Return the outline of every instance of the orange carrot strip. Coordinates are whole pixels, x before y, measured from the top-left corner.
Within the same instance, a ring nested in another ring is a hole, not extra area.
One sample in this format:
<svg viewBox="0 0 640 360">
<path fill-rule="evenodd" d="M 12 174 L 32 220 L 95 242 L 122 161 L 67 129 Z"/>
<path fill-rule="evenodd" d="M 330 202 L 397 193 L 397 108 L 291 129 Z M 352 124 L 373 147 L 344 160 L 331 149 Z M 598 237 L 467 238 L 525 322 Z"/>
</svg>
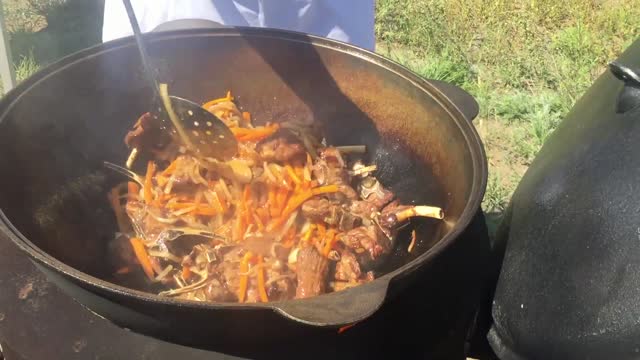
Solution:
<svg viewBox="0 0 640 360">
<path fill-rule="evenodd" d="M 287 164 L 285 167 L 286 170 L 288 174 L 296 185 L 298 185 L 302 183 L 301 179 L 298 177 L 291 165 Z"/>
<path fill-rule="evenodd" d="M 173 210 L 178 210 L 192 207 L 196 207 L 199 205 L 193 202 L 175 202 L 173 203 L 167 203 L 166 207 Z"/>
<path fill-rule="evenodd" d="M 295 224 L 294 224 L 288 232 L 284 239 L 283 243 L 282 241 L 282 246 L 286 248 L 292 248 L 295 243 L 297 232 Z"/>
<path fill-rule="evenodd" d="M 218 195 L 217 192 L 213 191 L 214 199 L 214 200 L 218 206 L 219 206 L 222 212 L 222 213 L 226 213 L 226 212 L 228 209 L 226 202 L 223 202 Z"/>
<path fill-rule="evenodd" d="M 128 266 L 124 266 L 120 268 L 116 271 L 116 274 L 121 275 L 127 274 L 131 272 L 131 270 Z"/>
<path fill-rule="evenodd" d="M 228 91 L 225 97 L 215 99 L 207 102 L 202 105 L 203 108 L 207 109 L 214 105 L 223 102 L 232 101 L 235 99 L 231 96 L 231 92 L 229 91 Z"/>
<path fill-rule="evenodd" d="M 244 302 L 246 295 L 247 288 L 248 282 L 248 267 L 249 261 L 252 256 L 252 252 L 247 252 L 244 256 L 240 264 L 239 272 L 241 273 L 239 281 L 239 287 L 237 295 L 240 303 Z"/>
<path fill-rule="evenodd" d="M 262 207 L 255 209 L 256 214 L 258 215 L 260 219 L 263 224 L 267 221 L 270 215 L 268 209 L 263 207 Z"/>
<path fill-rule="evenodd" d="M 257 127 L 251 129 L 245 128 L 233 128 L 229 129 L 235 134 L 237 140 L 241 142 L 254 141 L 258 141 L 266 138 L 270 136 L 274 133 L 279 129 L 279 124 L 271 124 L 273 125 Z"/>
<path fill-rule="evenodd" d="M 306 243 L 308 243 L 311 238 L 316 227 L 316 225 L 312 224 L 311 224 L 307 230 L 303 235 L 301 239 L 301 242 Z"/>
<path fill-rule="evenodd" d="M 242 116 L 246 123 L 250 125 L 251 125 L 251 114 L 248 112 L 242 112 Z"/>
<path fill-rule="evenodd" d="M 128 182 L 128 194 L 127 198 L 129 202 L 130 201 L 135 200 L 139 194 L 139 189 L 140 189 L 138 184 L 134 182 Z"/>
<path fill-rule="evenodd" d="M 326 239 L 325 242 L 325 246 L 323 250 L 323 255 L 328 256 L 335 243 L 336 236 L 336 232 L 334 229 L 330 229 L 327 233 Z"/>
<path fill-rule="evenodd" d="M 154 280 L 154 273 L 152 265 L 146 250 L 145 246 L 142 241 L 142 240 L 136 237 L 133 237 L 129 239 L 137 259 L 143 270 L 150 280 Z"/>
<path fill-rule="evenodd" d="M 165 177 L 169 176 L 174 173 L 177 167 L 177 163 L 178 163 L 177 159 L 173 161 L 172 161 L 168 167 L 160 174 Z"/>
<path fill-rule="evenodd" d="M 195 206 L 200 206 L 202 200 L 203 194 L 204 193 L 200 192 L 201 191 L 197 192 L 194 198 L 194 202 Z"/>
<path fill-rule="evenodd" d="M 354 324 L 346 325 L 338 329 L 338 334 L 341 334 L 351 328 L 357 324 L 355 322 Z"/>
<path fill-rule="evenodd" d="M 280 215 L 284 209 L 287 203 L 288 191 L 286 188 L 280 188 L 278 192 L 276 194 L 276 206 L 277 204 L 276 211 L 276 215 Z"/>
<path fill-rule="evenodd" d="M 192 213 L 196 215 L 209 216 L 211 216 L 219 214 L 219 212 L 217 209 L 210 207 L 200 207 L 193 210 Z"/>
<path fill-rule="evenodd" d="M 184 281 L 188 280 L 191 276 L 192 273 L 189 266 L 183 265 L 182 272 L 181 274 Z"/>
<path fill-rule="evenodd" d="M 293 212 L 307 200 L 314 196 L 327 193 L 334 193 L 339 191 L 339 187 L 336 185 L 327 185 L 325 186 L 317 187 L 299 194 L 292 196 L 289 200 L 287 204 L 282 212 L 279 217 L 275 222 L 271 223 L 267 230 L 269 231 L 274 229 L 282 225 Z"/>
<path fill-rule="evenodd" d="M 151 203 L 153 199 L 152 184 L 152 179 L 155 172 L 155 164 L 152 160 L 148 162 L 147 170 L 144 183 L 144 199 L 147 204 Z"/>
<path fill-rule="evenodd" d="M 318 233 L 318 237 L 321 239 L 324 239 L 326 235 L 326 226 L 322 223 L 318 223 L 317 226 Z"/>
<path fill-rule="evenodd" d="M 266 290 L 265 281 L 264 269 L 261 267 L 258 271 L 257 277 L 258 281 L 258 288 L 260 299 L 263 302 L 269 302 Z M 258 265 L 262 265 L 263 264 L 263 260 L 262 256 L 258 256 Z"/>
<path fill-rule="evenodd" d="M 257 212 L 253 212 L 252 215 L 254 221 L 257 226 L 259 231 L 261 232 L 264 231 L 265 228 L 264 223 L 260 217 Z"/>
</svg>

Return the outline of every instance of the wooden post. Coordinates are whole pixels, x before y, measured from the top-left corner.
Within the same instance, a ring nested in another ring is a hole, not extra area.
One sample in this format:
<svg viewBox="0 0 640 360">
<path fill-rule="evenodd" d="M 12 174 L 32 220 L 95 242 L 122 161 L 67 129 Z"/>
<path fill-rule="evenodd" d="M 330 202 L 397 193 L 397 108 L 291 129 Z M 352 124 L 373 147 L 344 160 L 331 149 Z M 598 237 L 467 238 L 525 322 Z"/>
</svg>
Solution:
<svg viewBox="0 0 640 360">
<path fill-rule="evenodd" d="M 12 58 L 9 40 L 6 29 L 4 18 L 4 8 L 1 0 L 0 1 L 0 76 L 2 79 L 3 91 L 5 94 L 15 86 L 15 72 L 13 66 Z"/>
</svg>

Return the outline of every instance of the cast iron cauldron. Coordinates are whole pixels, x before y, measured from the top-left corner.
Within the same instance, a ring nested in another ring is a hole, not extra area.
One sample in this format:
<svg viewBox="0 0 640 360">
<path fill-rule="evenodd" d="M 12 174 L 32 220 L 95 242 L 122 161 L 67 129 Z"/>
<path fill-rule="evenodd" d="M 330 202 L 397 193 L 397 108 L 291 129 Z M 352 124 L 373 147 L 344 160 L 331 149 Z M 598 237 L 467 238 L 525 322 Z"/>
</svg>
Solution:
<svg viewBox="0 0 640 360">
<path fill-rule="evenodd" d="M 501 243 L 506 243 L 506 251 L 493 303 L 493 325 L 488 338 L 497 355 L 504 360 L 545 359 L 638 359 L 640 352 L 640 195 L 638 188 L 640 172 L 640 75 L 640 41 L 636 41 L 607 72 L 602 75 L 576 104 L 570 113 L 546 143 L 521 181 L 513 197 L 499 237 Z"/>
<path fill-rule="evenodd" d="M 117 225 L 106 200 L 106 192 L 122 178 L 103 169 L 103 160 L 122 164 L 128 154 L 122 139 L 134 120 L 147 109 L 150 94 L 143 77 L 136 48 L 131 38 L 103 44 L 70 56 L 34 75 L 0 101 L 0 165 L 4 170 L 0 183 L 0 207 L 3 211 L 0 229 L 31 258 L 55 283 L 93 311 L 121 325 L 151 335 L 186 344 L 255 344 L 294 339 L 327 330 L 334 334 L 337 327 L 361 321 L 429 270 L 457 240 L 479 211 L 487 177 L 485 156 L 479 137 L 463 112 L 439 88 L 382 57 L 343 43 L 290 32 L 243 28 L 167 32 L 149 35 L 151 55 L 173 94 L 196 101 L 204 101 L 231 89 L 244 109 L 251 111 L 258 122 L 298 119 L 320 122 L 331 145 L 366 144 L 372 161 L 379 165 L 378 177 L 405 202 L 434 204 L 445 208 L 445 221 L 424 220 L 411 222 L 417 233 L 417 246 L 410 255 L 402 245 L 395 250 L 376 281 L 349 290 L 308 299 L 266 304 L 210 304 L 164 298 L 111 283 L 113 270 L 105 260 L 106 245 L 113 237 Z M 470 118 L 474 116 L 474 101 L 459 102 Z M 464 99 L 465 93 L 448 86 L 452 98 Z M 406 230 L 397 243 L 406 245 Z M 465 266 L 449 259 L 448 267 Z M 447 281 L 426 276 L 427 282 Z"/>
</svg>

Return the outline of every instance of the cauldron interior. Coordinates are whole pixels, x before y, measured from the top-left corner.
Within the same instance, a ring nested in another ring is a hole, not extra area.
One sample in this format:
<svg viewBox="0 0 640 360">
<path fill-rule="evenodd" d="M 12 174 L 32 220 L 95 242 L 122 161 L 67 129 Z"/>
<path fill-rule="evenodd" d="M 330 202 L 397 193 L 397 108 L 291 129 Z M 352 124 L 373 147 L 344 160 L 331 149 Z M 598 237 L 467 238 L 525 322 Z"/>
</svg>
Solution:
<svg viewBox="0 0 640 360">
<path fill-rule="evenodd" d="M 322 123 L 329 143 L 336 145 L 367 144 L 371 158 L 379 167 L 379 178 L 406 203 L 441 205 L 446 211 L 446 221 L 417 221 L 418 244 L 412 254 L 407 254 L 403 238 L 385 272 L 395 269 L 425 252 L 453 227 L 470 199 L 474 174 L 468 143 L 456 117 L 442 102 L 442 95 L 429 89 L 425 93 L 409 79 L 365 56 L 350 54 L 350 48 L 332 48 L 301 37 L 285 39 L 257 33 L 240 35 L 220 32 L 184 33 L 155 35 L 151 51 L 163 81 L 168 82 L 172 94 L 200 102 L 220 96 L 230 89 L 245 111 L 250 111 L 258 122 L 300 119 Z M 106 249 L 116 230 L 115 220 L 106 198 L 107 190 L 124 179 L 104 169 L 103 160 L 123 164 L 128 152 L 123 143 L 125 133 L 140 114 L 148 110 L 150 92 L 145 83 L 134 43 L 129 39 L 75 55 L 42 71 L 6 97 L 0 108 L 0 165 L 4 172 L 0 180 L 0 208 L 16 228 L 38 248 L 69 265 L 98 278 L 109 279 L 113 271 L 106 260 Z"/>
</svg>

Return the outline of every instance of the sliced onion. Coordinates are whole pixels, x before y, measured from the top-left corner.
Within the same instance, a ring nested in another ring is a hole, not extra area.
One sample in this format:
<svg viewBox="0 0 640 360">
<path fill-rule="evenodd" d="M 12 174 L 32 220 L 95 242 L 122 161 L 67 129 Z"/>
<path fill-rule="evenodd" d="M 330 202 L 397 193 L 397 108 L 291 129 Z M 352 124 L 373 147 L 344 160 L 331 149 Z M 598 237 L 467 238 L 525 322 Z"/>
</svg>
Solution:
<svg viewBox="0 0 640 360">
<path fill-rule="evenodd" d="M 282 239 L 287 233 L 290 229 L 294 223 L 298 214 L 298 211 L 295 211 L 288 219 L 280 232 L 275 238 L 275 242 L 279 243 L 280 241 L 281 243 Z"/>
<path fill-rule="evenodd" d="M 155 279 L 157 281 L 159 281 L 163 279 L 173 270 L 173 266 L 171 265 L 169 265 L 157 275 Z"/>
<path fill-rule="evenodd" d="M 148 213 L 153 219 L 161 223 L 168 224 L 173 224 L 180 220 L 179 218 L 172 218 L 162 217 L 149 210 Z"/>
<path fill-rule="evenodd" d="M 148 250 L 148 253 L 150 256 L 164 258 L 172 261 L 177 263 L 181 263 L 182 259 L 172 254 L 167 251 Z"/>
<path fill-rule="evenodd" d="M 221 187 L 226 199 L 224 200 L 228 201 L 232 201 L 233 199 L 233 197 L 224 179 L 220 178 L 219 185 L 220 183 L 220 187 Z"/>
<path fill-rule="evenodd" d="M 246 162 L 238 159 L 234 159 L 227 162 L 232 171 L 234 176 L 239 182 L 244 184 L 249 183 L 252 179 L 253 175 L 251 169 Z"/>
<path fill-rule="evenodd" d="M 269 180 L 274 184 L 278 183 L 277 182 L 277 179 L 266 162 L 263 162 L 263 164 L 264 172 Z"/>
</svg>

